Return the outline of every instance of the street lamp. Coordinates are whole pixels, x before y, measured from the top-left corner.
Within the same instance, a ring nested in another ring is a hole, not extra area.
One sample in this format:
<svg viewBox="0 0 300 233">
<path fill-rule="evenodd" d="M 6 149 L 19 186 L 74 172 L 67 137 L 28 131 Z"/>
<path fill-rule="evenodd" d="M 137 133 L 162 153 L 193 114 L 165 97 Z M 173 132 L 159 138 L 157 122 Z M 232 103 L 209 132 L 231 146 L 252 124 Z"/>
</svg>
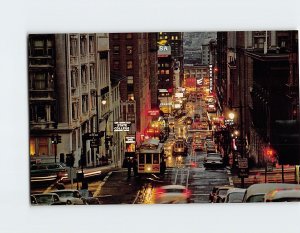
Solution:
<svg viewBox="0 0 300 233">
<path fill-rule="evenodd" d="M 232 112 L 231 111 L 228 115 L 228 116 L 230 120 L 234 120 L 235 116 L 236 115 Z"/>
</svg>

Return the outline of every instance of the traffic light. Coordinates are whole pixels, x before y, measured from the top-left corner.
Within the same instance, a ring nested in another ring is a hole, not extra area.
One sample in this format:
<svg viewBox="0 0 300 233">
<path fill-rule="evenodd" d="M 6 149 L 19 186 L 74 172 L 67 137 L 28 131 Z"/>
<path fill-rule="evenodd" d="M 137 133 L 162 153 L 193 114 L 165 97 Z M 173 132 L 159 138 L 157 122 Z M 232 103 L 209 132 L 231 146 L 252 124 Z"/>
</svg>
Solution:
<svg viewBox="0 0 300 233">
<path fill-rule="evenodd" d="M 55 135 L 52 135 L 51 138 L 51 142 L 52 144 L 56 144 L 56 139 Z"/>
<path fill-rule="evenodd" d="M 61 143 L 61 136 L 57 135 L 57 143 Z"/>
</svg>

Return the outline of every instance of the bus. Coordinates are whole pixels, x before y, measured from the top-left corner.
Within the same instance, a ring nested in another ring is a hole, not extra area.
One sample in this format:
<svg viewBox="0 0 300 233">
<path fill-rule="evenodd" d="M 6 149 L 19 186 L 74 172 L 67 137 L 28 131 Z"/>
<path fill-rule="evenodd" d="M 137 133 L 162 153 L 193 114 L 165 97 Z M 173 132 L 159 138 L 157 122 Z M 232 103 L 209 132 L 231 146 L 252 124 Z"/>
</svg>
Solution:
<svg viewBox="0 0 300 233">
<path fill-rule="evenodd" d="M 163 174 L 165 169 L 164 152 L 163 142 L 162 144 L 158 139 L 151 138 L 143 142 L 139 148 L 137 149 L 136 154 L 138 166 L 138 173 L 139 175 L 146 174 Z"/>
</svg>

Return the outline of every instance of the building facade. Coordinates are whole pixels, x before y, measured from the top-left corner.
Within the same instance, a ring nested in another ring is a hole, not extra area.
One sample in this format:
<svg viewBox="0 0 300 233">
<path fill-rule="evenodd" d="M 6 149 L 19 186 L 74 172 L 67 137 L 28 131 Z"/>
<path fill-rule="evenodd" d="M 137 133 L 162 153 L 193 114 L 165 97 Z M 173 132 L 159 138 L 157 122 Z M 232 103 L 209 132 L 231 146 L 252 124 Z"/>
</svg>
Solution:
<svg viewBox="0 0 300 233">
<path fill-rule="evenodd" d="M 150 37 L 148 33 L 112 33 L 110 36 L 110 47 L 112 52 L 110 60 L 111 66 L 113 72 L 126 77 L 128 79 L 120 81 L 120 95 L 122 103 L 121 112 L 122 119 L 129 119 L 136 131 L 136 140 L 139 145 L 140 139 L 149 123 L 151 119 L 147 116 L 147 112 L 151 109 L 150 75 L 150 67 L 154 65 L 150 62 L 155 62 L 150 55 L 152 52 L 150 51 L 149 40 Z"/>
<path fill-rule="evenodd" d="M 67 154 L 73 154 L 75 158 L 75 166 L 81 165 L 88 166 L 97 166 L 97 160 L 96 155 L 102 148 L 91 148 L 90 140 L 84 140 L 84 135 L 95 132 L 100 131 L 97 117 L 103 114 L 109 108 L 96 105 L 98 98 L 106 99 L 110 96 L 109 49 L 109 45 L 108 34 L 103 33 L 97 34 L 80 33 L 76 34 L 29 35 L 29 65 L 30 131 L 30 154 L 32 159 L 36 160 L 64 162 Z M 61 143 L 55 144 L 51 138 L 55 135 L 61 136 Z"/>
</svg>

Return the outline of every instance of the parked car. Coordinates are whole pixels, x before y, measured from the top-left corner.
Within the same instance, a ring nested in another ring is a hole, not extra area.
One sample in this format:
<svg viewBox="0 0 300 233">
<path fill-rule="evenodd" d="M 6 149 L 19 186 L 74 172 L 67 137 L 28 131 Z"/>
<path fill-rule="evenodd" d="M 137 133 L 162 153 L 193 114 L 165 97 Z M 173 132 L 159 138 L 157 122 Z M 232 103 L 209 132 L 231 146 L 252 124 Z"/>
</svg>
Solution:
<svg viewBox="0 0 300 233">
<path fill-rule="evenodd" d="M 238 188 L 233 188 L 228 190 L 226 195 L 225 200 L 224 202 L 227 203 L 240 203 L 244 200 L 243 199 L 246 189 Z"/>
<path fill-rule="evenodd" d="M 32 195 L 34 196 L 36 200 L 38 205 L 52 205 L 53 203 L 57 203 L 62 202 L 57 194 L 53 193 L 47 193 L 43 194 L 36 194 Z"/>
<path fill-rule="evenodd" d="M 204 162 L 203 164 L 205 168 L 220 168 L 224 167 L 223 159 L 221 155 L 222 154 L 216 153 L 207 153 L 207 154 L 204 158 Z"/>
<path fill-rule="evenodd" d="M 271 191 L 265 195 L 264 201 L 267 202 L 299 202 L 300 200 L 300 190 L 298 189 L 277 189 L 272 191 Z"/>
<path fill-rule="evenodd" d="M 65 202 L 69 205 L 73 204 L 74 205 L 82 205 L 86 203 L 80 194 L 78 190 L 68 189 L 64 189 L 66 190 L 57 190 L 52 192 L 52 193 L 56 193 L 59 197 L 61 201 Z"/>
<path fill-rule="evenodd" d="M 186 186 L 178 185 L 167 185 L 157 188 L 156 189 L 154 194 L 155 202 L 155 203 L 164 204 L 184 203 L 189 203 L 191 194 L 190 190 L 185 187 Z"/>
<path fill-rule="evenodd" d="M 300 189 L 300 185 L 296 184 L 278 183 L 257 183 L 259 184 L 254 184 L 249 186 L 246 191 L 243 200 L 243 202 L 264 202 L 265 198 L 265 194 L 277 189 Z"/>
</svg>

